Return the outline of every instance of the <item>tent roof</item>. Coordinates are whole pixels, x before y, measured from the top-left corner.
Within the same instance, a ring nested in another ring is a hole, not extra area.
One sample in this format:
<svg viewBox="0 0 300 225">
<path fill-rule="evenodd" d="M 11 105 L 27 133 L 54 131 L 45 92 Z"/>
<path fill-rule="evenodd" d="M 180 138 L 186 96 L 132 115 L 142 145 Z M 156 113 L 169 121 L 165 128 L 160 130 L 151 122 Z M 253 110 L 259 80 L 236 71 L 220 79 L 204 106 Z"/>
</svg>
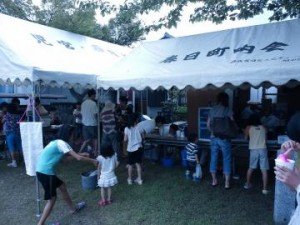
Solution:
<svg viewBox="0 0 300 225">
<path fill-rule="evenodd" d="M 299 52 L 300 42 L 300 19 L 296 19 L 287 21 L 254 26 L 176 38 L 165 39 L 152 42 L 146 42 L 126 56 L 110 69 L 102 76 L 98 76 L 98 86 L 105 89 L 112 88 L 117 89 L 121 88 L 125 89 L 134 88 L 140 90 L 147 88 L 156 89 L 160 87 L 168 89 L 174 85 L 180 89 L 188 87 L 200 88 L 211 87 L 238 86 L 244 85 L 257 87 L 263 84 L 275 85 L 282 85 L 294 80 L 299 80 L 300 76 L 300 56 Z"/>
<path fill-rule="evenodd" d="M 2 14 L 0 14 L 0 84 L 12 84 L 23 85 L 39 80 L 42 84 L 60 86 L 66 86 L 70 87 L 79 85 L 84 87 L 91 86 L 96 86 L 96 76 L 100 75 L 103 71 L 129 52 L 129 48 L 113 44 L 95 39 L 80 35 L 22 20 Z"/>
</svg>

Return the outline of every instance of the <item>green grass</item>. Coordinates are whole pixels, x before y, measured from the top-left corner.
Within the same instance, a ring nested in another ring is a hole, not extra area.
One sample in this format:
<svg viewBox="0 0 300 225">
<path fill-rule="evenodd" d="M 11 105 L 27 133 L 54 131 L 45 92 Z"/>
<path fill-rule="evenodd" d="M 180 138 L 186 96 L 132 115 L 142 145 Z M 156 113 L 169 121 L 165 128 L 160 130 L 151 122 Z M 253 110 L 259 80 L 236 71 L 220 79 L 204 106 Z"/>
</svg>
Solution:
<svg viewBox="0 0 300 225">
<path fill-rule="evenodd" d="M 274 184 L 273 173 L 269 173 L 271 179 L 270 186 L 271 193 L 265 197 L 261 192 L 260 172 L 254 173 L 254 188 L 248 191 L 243 190 L 245 168 L 240 169 L 241 180 L 232 180 L 232 186 L 231 190 L 225 190 L 221 177 L 219 177 L 219 186 L 213 188 L 210 184 L 210 177 L 206 170 L 204 178 L 200 183 L 185 180 L 183 168 L 179 165 L 169 168 L 165 168 L 158 164 L 145 163 L 144 182 L 142 186 L 135 185 L 129 186 L 126 181 L 127 175 L 125 164 L 121 164 L 117 171 L 119 184 L 113 188 L 112 196 L 114 203 L 101 209 L 96 204 L 100 196 L 100 190 L 84 191 L 81 187 L 81 173 L 91 170 L 93 166 L 85 163 L 73 161 L 61 164 L 58 169 L 58 176 L 64 180 L 74 201 L 87 201 L 87 208 L 75 215 L 69 215 L 68 209 L 59 195 L 57 203 L 48 221 L 59 221 L 64 225 L 109 225 L 126 224 L 131 225 L 166 224 L 191 225 L 195 224 L 208 225 L 273 225 Z M 38 219 L 36 215 L 37 209 L 35 183 L 35 178 L 25 174 L 25 168 L 21 166 L 15 169 L 6 167 L 7 162 L 2 160 L 0 164 L 0 185 L 2 192 L 0 199 L 1 209 L 1 224 L 12 225 L 20 224 L 25 225 L 37 224 Z M 41 210 L 44 206 L 43 192 L 41 187 Z"/>
</svg>

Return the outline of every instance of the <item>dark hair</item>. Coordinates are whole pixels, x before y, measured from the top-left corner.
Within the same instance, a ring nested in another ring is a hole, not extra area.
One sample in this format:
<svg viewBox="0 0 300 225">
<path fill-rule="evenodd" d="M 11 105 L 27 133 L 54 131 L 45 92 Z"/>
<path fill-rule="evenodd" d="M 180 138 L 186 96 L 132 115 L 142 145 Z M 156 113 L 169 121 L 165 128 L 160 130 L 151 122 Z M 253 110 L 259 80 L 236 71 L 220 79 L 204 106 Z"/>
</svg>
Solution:
<svg viewBox="0 0 300 225">
<path fill-rule="evenodd" d="M 7 102 L 4 102 L 0 103 L 0 110 L 2 110 L 7 109 L 7 108 L 9 104 Z"/>
<path fill-rule="evenodd" d="M 287 126 L 287 134 L 290 139 L 300 143 L 300 112 L 296 112 L 291 118 L 288 123 Z"/>
<path fill-rule="evenodd" d="M 196 133 L 193 133 L 189 134 L 188 138 L 188 142 L 194 142 L 198 139 L 198 135 Z"/>
<path fill-rule="evenodd" d="M 67 124 L 63 125 L 63 126 L 59 128 L 57 135 L 58 139 L 60 139 L 66 142 L 68 142 L 74 131 L 74 127 L 69 125 L 65 125 Z"/>
<path fill-rule="evenodd" d="M 16 105 L 17 103 L 19 105 L 20 104 L 20 100 L 18 98 L 14 97 L 11 101 L 11 103 Z"/>
<path fill-rule="evenodd" d="M 18 114 L 18 106 L 16 104 L 10 103 L 12 104 L 8 104 L 7 108 L 7 112 L 11 114 Z"/>
<path fill-rule="evenodd" d="M 170 130 L 171 128 L 172 130 L 176 131 L 180 128 L 177 127 L 179 126 L 175 124 L 171 124 L 170 126 Z"/>
<path fill-rule="evenodd" d="M 40 98 L 39 97 L 35 97 L 35 104 L 40 104 Z"/>
<path fill-rule="evenodd" d="M 112 157 L 115 153 L 113 149 L 112 145 L 108 144 L 103 144 L 102 146 L 101 144 L 101 149 L 100 153 L 104 158 L 108 158 Z"/>
<path fill-rule="evenodd" d="M 155 118 L 155 122 L 156 124 L 160 123 L 164 124 L 166 121 L 164 117 L 162 116 L 158 116 Z"/>
<path fill-rule="evenodd" d="M 137 123 L 139 118 L 138 114 L 134 113 L 130 114 L 128 114 L 127 117 L 127 127 L 130 128 L 134 127 L 136 123 Z"/>
<path fill-rule="evenodd" d="M 125 96 L 120 96 L 119 99 L 120 102 L 125 102 L 127 105 L 128 101 L 128 98 Z"/>
<path fill-rule="evenodd" d="M 96 91 L 93 89 L 89 89 L 87 93 L 89 98 L 90 97 L 93 95 L 96 95 Z"/>
<path fill-rule="evenodd" d="M 229 97 L 227 93 L 223 92 L 222 92 L 218 94 L 217 98 L 217 102 L 221 104 L 226 107 L 228 107 L 229 103 Z"/>
<path fill-rule="evenodd" d="M 248 119 L 248 125 L 259 126 L 257 125 L 262 125 L 260 118 L 260 116 L 258 114 L 254 113 L 255 114 L 251 114 Z"/>
</svg>

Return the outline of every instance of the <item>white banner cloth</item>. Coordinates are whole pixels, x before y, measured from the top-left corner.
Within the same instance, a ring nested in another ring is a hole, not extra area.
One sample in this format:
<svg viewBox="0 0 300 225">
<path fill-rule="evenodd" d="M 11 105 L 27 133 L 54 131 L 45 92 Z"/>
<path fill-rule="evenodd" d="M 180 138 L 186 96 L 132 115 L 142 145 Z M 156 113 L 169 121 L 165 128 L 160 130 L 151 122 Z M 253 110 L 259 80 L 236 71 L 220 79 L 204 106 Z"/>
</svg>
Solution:
<svg viewBox="0 0 300 225">
<path fill-rule="evenodd" d="M 43 137 L 42 126 L 42 122 L 21 122 L 20 125 L 21 138 L 22 142 L 22 146 L 24 158 L 26 169 L 26 173 L 30 176 L 35 176 L 36 174 L 36 167 L 37 159 L 43 148 Z"/>
</svg>

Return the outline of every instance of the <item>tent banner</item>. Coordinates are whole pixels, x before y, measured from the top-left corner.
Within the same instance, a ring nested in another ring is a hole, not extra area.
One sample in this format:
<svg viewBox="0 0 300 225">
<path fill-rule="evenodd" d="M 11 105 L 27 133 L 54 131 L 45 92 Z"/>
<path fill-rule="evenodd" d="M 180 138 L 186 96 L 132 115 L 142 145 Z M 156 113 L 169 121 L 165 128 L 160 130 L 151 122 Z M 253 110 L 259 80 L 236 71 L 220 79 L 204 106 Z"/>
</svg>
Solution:
<svg viewBox="0 0 300 225">
<path fill-rule="evenodd" d="M 37 159 L 43 148 L 43 137 L 42 126 L 42 122 L 21 122 L 20 124 L 20 128 L 22 144 L 23 153 L 27 175 L 31 176 L 35 176 L 36 174 L 36 167 Z"/>
<path fill-rule="evenodd" d="M 286 84 L 291 80 L 299 81 L 300 75 L 300 55 L 299 51 L 300 41 L 300 19 L 286 21 L 254 26 L 220 31 L 182 37 L 165 39 L 151 42 L 145 42 L 130 53 L 102 75 L 97 78 L 99 86 L 105 89 L 113 88 L 116 89 L 122 88 L 126 90 L 133 88 L 140 90 L 147 88 L 155 89 L 162 87 L 168 89 L 175 86 L 181 89 L 190 86 L 197 88 L 203 88 L 212 86 L 219 87 L 230 84 L 234 86 L 239 86 L 245 84 L 250 84 L 255 87 L 259 86 L 263 83 L 268 83 L 277 86 Z"/>
</svg>

